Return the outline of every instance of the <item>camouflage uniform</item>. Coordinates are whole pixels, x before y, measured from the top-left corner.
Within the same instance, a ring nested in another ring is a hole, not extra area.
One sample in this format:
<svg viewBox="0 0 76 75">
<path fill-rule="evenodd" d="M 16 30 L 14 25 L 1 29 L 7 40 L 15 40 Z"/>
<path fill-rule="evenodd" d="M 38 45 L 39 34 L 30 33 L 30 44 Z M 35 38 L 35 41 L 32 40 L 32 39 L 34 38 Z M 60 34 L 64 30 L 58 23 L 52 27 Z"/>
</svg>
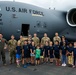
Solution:
<svg viewBox="0 0 76 75">
<path fill-rule="evenodd" d="M 33 37 L 32 40 L 34 41 L 35 45 L 35 46 L 39 45 L 39 41 L 40 41 L 38 37 Z"/>
<path fill-rule="evenodd" d="M 50 42 L 50 38 L 48 37 L 43 37 L 41 40 L 41 44 L 45 45 L 46 42 L 50 43 L 48 42 Z"/>
<path fill-rule="evenodd" d="M 8 42 L 6 40 L 2 38 L 1 40 L 0 38 L 0 59 L 2 54 L 2 58 L 3 64 L 6 64 L 5 55 L 5 48 L 4 50 L 5 44 Z"/>
<path fill-rule="evenodd" d="M 27 38 L 29 39 L 27 40 L 32 42 L 32 39 L 31 38 Z"/>
<path fill-rule="evenodd" d="M 11 64 L 14 57 L 14 63 L 16 60 L 15 54 L 16 55 L 15 53 L 17 44 L 17 41 L 14 39 L 15 40 L 11 40 L 13 39 L 9 40 L 8 44 L 9 46 L 10 58 L 10 62 Z"/>
<path fill-rule="evenodd" d="M 54 45 L 56 40 L 60 42 L 59 43 L 61 42 L 61 38 L 58 36 L 57 38 L 56 35 L 53 39 Z"/>
</svg>

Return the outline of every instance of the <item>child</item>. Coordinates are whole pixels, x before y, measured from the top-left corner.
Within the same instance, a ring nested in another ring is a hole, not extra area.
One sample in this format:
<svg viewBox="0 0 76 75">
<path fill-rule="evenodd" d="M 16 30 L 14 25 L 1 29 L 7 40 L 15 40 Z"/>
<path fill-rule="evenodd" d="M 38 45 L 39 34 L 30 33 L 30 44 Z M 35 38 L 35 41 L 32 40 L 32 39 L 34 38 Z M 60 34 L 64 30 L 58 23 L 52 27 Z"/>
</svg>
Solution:
<svg viewBox="0 0 76 75">
<path fill-rule="evenodd" d="M 31 57 L 31 65 L 35 66 L 33 65 L 35 65 L 35 60 L 34 62 L 35 58 L 35 44 L 32 40 L 32 44 L 30 49 L 31 55 L 30 53 Z"/>
<path fill-rule="evenodd" d="M 39 46 L 37 46 L 37 49 L 35 51 L 36 63 L 36 65 L 39 65 L 40 63 L 40 55 L 41 51 Z"/>
<path fill-rule="evenodd" d="M 50 61 L 50 63 L 53 63 L 53 57 L 54 59 L 53 50 L 53 44 L 51 40 L 50 44 L 49 49 Z"/>
<path fill-rule="evenodd" d="M 67 51 L 68 61 L 68 66 L 73 66 L 73 47 L 72 43 L 69 43 L 69 46 L 67 47 L 68 53 Z"/>
<path fill-rule="evenodd" d="M 41 53 L 40 54 L 40 62 L 43 63 L 44 59 L 44 48 L 42 43 L 40 46 Z"/>
<path fill-rule="evenodd" d="M 56 66 L 60 66 L 60 51 L 59 40 L 58 42 L 56 39 L 55 44 L 53 48 L 54 48 L 54 53 L 56 61 Z"/>
<path fill-rule="evenodd" d="M 28 61 L 28 51 L 29 49 L 27 44 L 27 40 L 25 40 L 24 43 L 22 53 L 22 58 L 23 56 L 22 61 L 22 63 L 24 67 L 27 67 Z M 24 60 L 26 60 L 26 65 L 23 64 L 25 64 Z"/>
<path fill-rule="evenodd" d="M 20 63 L 21 53 L 21 49 L 20 42 L 18 42 L 16 49 L 16 59 L 17 67 L 20 67 Z"/>
<path fill-rule="evenodd" d="M 73 67 L 76 67 L 75 63 L 76 61 L 76 42 L 74 42 L 74 46 L 73 55 L 74 62 L 73 63 Z"/>
<path fill-rule="evenodd" d="M 28 63 L 30 64 L 31 62 L 30 51 L 31 46 L 31 42 L 32 41 L 28 40 L 28 49 L 29 47 L 28 54 L 28 59 L 29 59 Z"/>
<path fill-rule="evenodd" d="M 66 66 L 66 57 L 67 49 L 66 42 L 64 41 L 61 47 L 61 51 L 62 59 L 62 66 Z"/>
<path fill-rule="evenodd" d="M 44 48 L 44 52 L 45 60 L 46 64 L 48 62 L 49 52 L 49 46 L 48 42 L 46 42 Z"/>
</svg>

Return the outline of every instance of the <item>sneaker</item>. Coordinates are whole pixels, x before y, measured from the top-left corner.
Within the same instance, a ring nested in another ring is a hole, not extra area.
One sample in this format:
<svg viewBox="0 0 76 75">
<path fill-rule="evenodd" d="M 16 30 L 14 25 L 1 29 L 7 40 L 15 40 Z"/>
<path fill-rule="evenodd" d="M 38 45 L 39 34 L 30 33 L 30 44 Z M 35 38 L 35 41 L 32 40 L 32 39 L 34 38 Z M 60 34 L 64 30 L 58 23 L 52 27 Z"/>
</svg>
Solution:
<svg viewBox="0 0 76 75">
<path fill-rule="evenodd" d="M 61 65 L 64 66 L 64 64 Z"/>
<path fill-rule="evenodd" d="M 27 68 L 27 65 L 22 66 L 25 68 Z"/>
<path fill-rule="evenodd" d="M 17 67 L 20 67 L 20 65 L 17 65 Z"/>
<path fill-rule="evenodd" d="M 73 68 L 75 68 L 75 66 L 73 64 Z"/>
<path fill-rule="evenodd" d="M 30 66 L 29 62 L 27 65 L 28 66 Z"/>
<path fill-rule="evenodd" d="M 63 65 L 66 66 L 66 64 Z"/>
</svg>

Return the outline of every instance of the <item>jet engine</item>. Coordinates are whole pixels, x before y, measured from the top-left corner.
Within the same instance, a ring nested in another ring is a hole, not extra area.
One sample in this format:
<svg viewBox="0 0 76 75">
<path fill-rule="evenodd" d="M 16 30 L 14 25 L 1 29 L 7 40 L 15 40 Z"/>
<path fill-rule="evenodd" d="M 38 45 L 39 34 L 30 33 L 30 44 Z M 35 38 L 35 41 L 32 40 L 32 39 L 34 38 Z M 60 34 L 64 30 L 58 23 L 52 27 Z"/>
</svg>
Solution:
<svg viewBox="0 0 76 75">
<path fill-rule="evenodd" d="M 72 9 L 68 11 L 66 16 L 67 22 L 70 26 L 75 27 L 76 27 L 76 8 L 72 8 Z"/>
</svg>

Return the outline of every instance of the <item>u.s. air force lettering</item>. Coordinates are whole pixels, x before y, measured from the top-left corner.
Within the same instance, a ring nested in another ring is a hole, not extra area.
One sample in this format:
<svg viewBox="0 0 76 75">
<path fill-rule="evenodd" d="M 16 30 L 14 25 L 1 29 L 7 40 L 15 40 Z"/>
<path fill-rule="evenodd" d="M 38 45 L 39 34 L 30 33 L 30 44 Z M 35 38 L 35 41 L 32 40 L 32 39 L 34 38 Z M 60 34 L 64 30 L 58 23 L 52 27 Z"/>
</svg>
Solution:
<svg viewBox="0 0 76 75">
<path fill-rule="evenodd" d="M 6 11 L 11 12 L 15 12 L 28 13 L 38 15 L 44 16 L 44 13 L 38 10 L 28 9 L 24 8 L 20 8 L 10 7 L 6 7 Z"/>
</svg>

